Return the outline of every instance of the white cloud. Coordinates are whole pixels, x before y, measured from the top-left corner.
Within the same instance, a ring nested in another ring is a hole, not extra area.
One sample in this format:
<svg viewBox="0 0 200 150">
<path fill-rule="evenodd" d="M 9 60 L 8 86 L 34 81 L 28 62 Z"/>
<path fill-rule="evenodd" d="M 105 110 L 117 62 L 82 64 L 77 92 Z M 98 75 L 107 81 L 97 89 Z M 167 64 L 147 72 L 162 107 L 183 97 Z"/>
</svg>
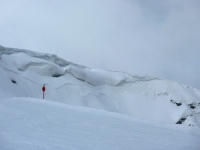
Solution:
<svg viewBox="0 0 200 150">
<path fill-rule="evenodd" d="M 21 48 L 50 53 L 55 53 L 59 56 L 67 60 L 94 68 L 100 68 L 112 70 L 120 70 L 135 74 L 147 75 L 151 75 L 177 81 L 186 84 L 200 88 L 199 84 L 200 68 L 199 69 L 200 44 L 198 40 L 200 39 L 200 12 L 199 8 L 200 4 L 198 0 L 189 1 L 185 0 L 171 0 L 167 1 L 161 0 L 148 1 L 142 0 L 127 1 L 115 0 L 109 0 L 95 1 L 91 0 L 79 1 L 66 1 L 38 0 L 32 1 L 18 0 L 14 1 L 8 0 L 2 0 L 0 3 L 0 37 L 1 45 L 11 47 Z"/>
</svg>

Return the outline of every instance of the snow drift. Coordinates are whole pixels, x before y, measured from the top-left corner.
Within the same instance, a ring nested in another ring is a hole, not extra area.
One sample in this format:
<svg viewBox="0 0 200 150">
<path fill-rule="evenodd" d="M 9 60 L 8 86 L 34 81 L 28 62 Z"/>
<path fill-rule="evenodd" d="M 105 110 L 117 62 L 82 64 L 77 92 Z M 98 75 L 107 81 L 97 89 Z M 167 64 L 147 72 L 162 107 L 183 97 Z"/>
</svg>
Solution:
<svg viewBox="0 0 200 150">
<path fill-rule="evenodd" d="M 42 98 L 41 86 L 45 84 L 47 89 L 45 93 L 45 99 L 73 105 L 101 109 L 108 111 L 120 113 L 144 119 L 170 123 L 185 124 L 192 126 L 196 125 L 200 127 L 200 91 L 196 89 L 170 81 L 153 77 L 147 76 L 144 77 L 134 76 L 127 73 L 102 70 L 98 69 L 93 69 L 66 61 L 54 55 L 35 52 L 32 51 L 7 48 L 0 46 L 0 92 L 7 93 L 6 98 L 19 97 L 25 97 Z"/>
</svg>

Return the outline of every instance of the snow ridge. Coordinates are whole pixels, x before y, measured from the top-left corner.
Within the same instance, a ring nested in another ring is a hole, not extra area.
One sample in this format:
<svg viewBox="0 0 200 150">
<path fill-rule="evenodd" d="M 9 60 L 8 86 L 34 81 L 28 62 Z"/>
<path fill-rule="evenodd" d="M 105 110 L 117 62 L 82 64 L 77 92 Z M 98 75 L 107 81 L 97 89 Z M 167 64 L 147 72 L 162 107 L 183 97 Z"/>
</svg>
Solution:
<svg viewBox="0 0 200 150">
<path fill-rule="evenodd" d="M 6 94 L 6 98 L 15 97 L 26 97 L 41 98 L 41 86 L 45 84 L 47 89 L 45 93 L 45 99 L 59 102 L 71 105 L 80 106 L 106 110 L 106 111 L 115 112 L 143 119 L 169 123 L 184 124 L 191 126 L 200 126 L 200 91 L 197 89 L 166 80 L 148 76 L 141 77 L 122 72 L 112 71 L 97 69 L 93 69 L 69 62 L 54 55 L 41 53 L 25 50 L 10 48 L 6 48 L 0 45 L 0 91 L 5 91 L 10 94 Z"/>
<path fill-rule="evenodd" d="M 53 55 L 44 53 L 35 52 L 28 50 L 21 49 L 11 48 L 4 47 L 0 45 L 0 56 L 4 54 L 6 55 L 10 55 L 16 53 L 20 53 L 22 52 L 32 57 L 43 59 L 48 61 L 52 62 L 61 67 L 65 67 L 71 64 L 76 66 L 80 68 L 86 68 L 86 67 L 76 64 L 75 64 L 71 62 L 69 62 L 63 59 L 58 57 L 57 55 Z"/>
</svg>

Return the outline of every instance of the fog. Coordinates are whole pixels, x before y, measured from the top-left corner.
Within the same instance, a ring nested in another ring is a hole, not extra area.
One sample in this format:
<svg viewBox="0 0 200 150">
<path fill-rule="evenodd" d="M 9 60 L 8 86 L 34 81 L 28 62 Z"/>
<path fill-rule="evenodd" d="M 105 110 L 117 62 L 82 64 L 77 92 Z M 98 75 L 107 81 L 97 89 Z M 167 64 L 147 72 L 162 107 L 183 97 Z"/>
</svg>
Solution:
<svg viewBox="0 0 200 150">
<path fill-rule="evenodd" d="M 50 0 L 36 0 L 32 1 L 22 0 L 0 0 L 0 45 L 7 47 L 26 49 L 46 53 L 51 53 L 72 62 L 94 68 L 127 72 L 136 75 L 149 75 L 174 81 L 200 89 L 200 35 L 200 0 L 104 0 L 86 0 L 82 1 L 78 0 L 62 0 L 58 1 Z"/>
</svg>

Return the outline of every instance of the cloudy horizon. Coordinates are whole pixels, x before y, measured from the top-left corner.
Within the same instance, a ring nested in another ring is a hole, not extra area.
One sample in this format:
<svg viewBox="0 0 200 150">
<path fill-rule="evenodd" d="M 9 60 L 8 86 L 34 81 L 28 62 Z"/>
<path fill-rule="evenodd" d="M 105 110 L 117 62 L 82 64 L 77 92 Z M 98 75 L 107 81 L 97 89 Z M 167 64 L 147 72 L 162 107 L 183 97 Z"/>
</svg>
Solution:
<svg viewBox="0 0 200 150">
<path fill-rule="evenodd" d="M 7 47 L 18 48 L 47 53 L 54 54 L 68 61 L 93 68 L 121 71 L 130 73 L 136 75 L 149 75 L 174 81 L 200 89 L 200 41 L 200 2 L 197 0 L 128 0 L 88 0 L 81 1 L 75 0 L 60 1 L 46 0 L 37 0 L 33 1 L 19 0 L 14 1 L 10 0 L 2 0 L 0 3 L 0 45 Z"/>
</svg>

